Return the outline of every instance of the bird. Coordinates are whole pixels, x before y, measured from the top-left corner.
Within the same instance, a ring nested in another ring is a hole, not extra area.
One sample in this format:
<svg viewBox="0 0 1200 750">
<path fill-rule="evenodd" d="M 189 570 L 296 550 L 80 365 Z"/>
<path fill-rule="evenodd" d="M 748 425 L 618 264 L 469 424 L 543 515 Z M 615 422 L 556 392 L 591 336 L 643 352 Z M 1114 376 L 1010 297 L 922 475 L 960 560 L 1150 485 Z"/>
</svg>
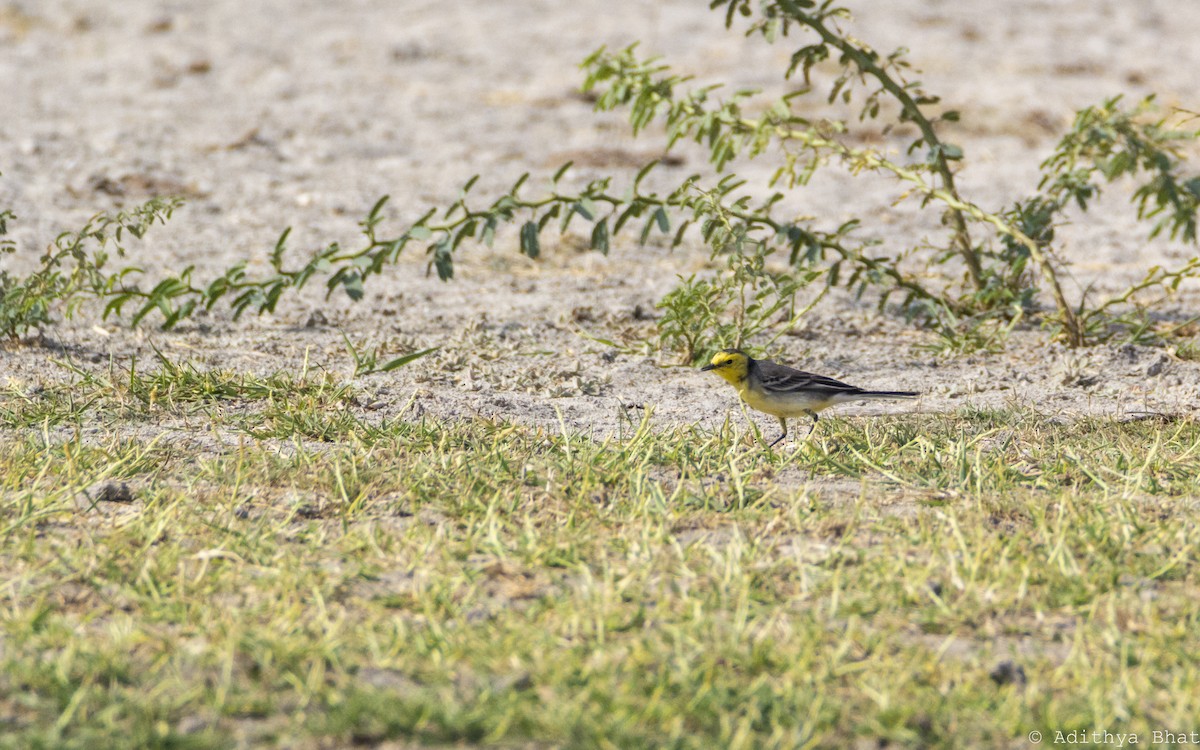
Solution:
<svg viewBox="0 0 1200 750">
<path fill-rule="evenodd" d="M 714 372 L 736 388 L 743 402 L 753 409 L 775 416 L 782 427 L 782 434 L 767 447 L 772 447 L 788 436 L 787 419 L 792 417 L 811 416 L 813 421 L 809 434 L 815 429 L 819 412 L 837 404 L 866 399 L 907 399 L 919 397 L 919 393 L 903 391 L 870 391 L 823 376 L 806 372 L 771 361 L 754 359 L 740 349 L 723 349 L 715 354 L 708 365 L 700 370 Z"/>
</svg>

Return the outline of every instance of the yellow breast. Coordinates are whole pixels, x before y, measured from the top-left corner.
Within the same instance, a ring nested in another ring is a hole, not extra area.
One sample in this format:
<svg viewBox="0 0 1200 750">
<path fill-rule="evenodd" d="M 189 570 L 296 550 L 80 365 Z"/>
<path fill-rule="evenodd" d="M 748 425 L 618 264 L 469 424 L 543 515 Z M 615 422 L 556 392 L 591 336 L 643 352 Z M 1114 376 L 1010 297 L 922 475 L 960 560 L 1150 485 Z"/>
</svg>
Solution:
<svg viewBox="0 0 1200 750">
<path fill-rule="evenodd" d="M 746 384 L 738 388 L 739 396 L 751 408 L 772 415 L 782 417 L 797 417 L 805 415 L 811 412 L 818 412 L 831 406 L 833 402 L 827 399 L 801 393 L 774 394 L 750 389 Z"/>
</svg>

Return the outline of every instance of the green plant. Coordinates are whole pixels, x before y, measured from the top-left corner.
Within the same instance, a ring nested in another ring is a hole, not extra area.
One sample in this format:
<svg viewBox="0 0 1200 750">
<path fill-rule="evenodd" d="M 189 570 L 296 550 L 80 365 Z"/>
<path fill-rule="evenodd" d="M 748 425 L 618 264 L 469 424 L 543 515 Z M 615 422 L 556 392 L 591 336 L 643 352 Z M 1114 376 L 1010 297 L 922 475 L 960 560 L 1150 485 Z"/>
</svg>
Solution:
<svg viewBox="0 0 1200 750">
<path fill-rule="evenodd" d="M 377 362 L 384 348 L 382 344 L 372 347 L 363 343 L 355 344 L 346 333 L 341 333 L 347 349 L 355 365 L 354 376 L 369 374 L 379 372 L 387 372 L 397 369 L 425 356 L 437 351 L 438 347 L 428 348 L 412 352 L 392 359 L 381 365 Z"/>
<path fill-rule="evenodd" d="M 334 242 L 291 267 L 285 262 L 288 231 L 284 231 L 270 254 L 270 274 L 251 277 L 242 261 L 205 285 L 194 284 L 190 267 L 146 290 L 131 282 L 135 268 L 108 275 L 90 273 L 104 262 L 75 265 L 88 283 L 60 282 L 56 272 L 21 280 L 0 276 L 5 293 L 0 330 L 10 335 L 47 321 L 45 301 L 86 292 L 106 300 L 106 316 L 135 303 L 134 325 L 156 310 L 168 327 L 228 297 L 234 315 L 272 313 L 283 295 L 321 276 L 330 294 L 340 289 L 358 301 L 368 280 L 395 262 L 410 244 L 423 245 L 432 269 L 445 281 L 454 276 L 454 252 L 467 240 L 491 245 L 502 224 L 519 223 L 519 248 L 531 258 L 541 254 L 541 234 L 552 225 L 565 232 L 576 218 L 590 223 L 590 248 L 607 254 L 614 237 L 634 223 L 644 243 L 658 230 L 679 244 L 694 225 L 717 259 L 726 259 L 726 273 L 714 279 L 689 279 L 660 305 L 666 312 L 657 343 L 694 360 L 700 338 L 738 342 L 772 328 L 770 316 L 787 309 L 783 327 L 795 322 L 794 293 L 817 282 L 875 294 L 881 308 L 896 299 L 909 317 L 931 324 L 948 337 L 981 325 L 987 347 L 1019 320 L 1040 320 L 1071 346 L 1165 334 L 1146 324 L 1147 293 L 1168 293 L 1200 271 L 1194 262 L 1173 270 L 1155 269 L 1121 295 L 1096 302 L 1088 289 L 1072 301 L 1063 286 L 1063 263 L 1054 246 L 1055 232 L 1069 210 L 1085 212 L 1104 184 L 1126 178 L 1140 179 L 1132 194 L 1138 217 L 1150 223 L 1150 232 L 1195 243 L 1200 177 L 1185 174 L 1182 146 L 1200 135 L 1152 117 L 1149 100 L 1127 110 L 1117 97 L 1079 113 L 1074 126 L 1044 163 L 1038 191 L 1004 210 L 986 210 L 962 195 L 955 180 L 966 159 L 962 148 L 941 138 L 938 126 L 959 119 L 915 80 L 901 50 L 884 56 L 844 30 L 851 14 L 831 0 L 713 0 L 711 7 L 723 9 L 728 27 L 738 15 L 751 19 L 748 33 L 774 43 L 795 32 L 808 34 L 782 75 L 791 89 L 766 107 L 752 103 L 752 91 L 739 91 L 720 101 L 713 86 L 684 90 L 688 80 L 654 59 L 639 59 L 634 46 L 615 53 L 601 49 L 584 61 L 585 89 L 596 92 L 598 109 L 626 108 L 635 134 L 659 119 L 665 124 L 668 149 L 685 138 L 704 144 L 718 173 L 740 159 L 772 154 L 781 161 L 768 188 L 801 189 L 817 170 L 835 161 L 852 172 L 883 172 L 898 179 L 907 196 L 942 211 L 947 237 L 924 254 L 928 268 L 910 271 L 914 248 L 889 248 L 861 235 L 865 223 L 854 219 L 831 231 L 818 230 L 810 220 L 773 214 L 782 192 L 752 206 L 738 179 L 728 174 L 711 187 L 694 175 L 663 194 L 642 189 L 653 162 L 644 166 L 626 190 L 613 191 L 611 178 L 600 178 L 572 191 L 560 188 L 570 163 L 556 171 L 545 194 L 531 199 L 520 193 L 530 175 L 522 175 L 504 195 L 481 203 L 470 194 L 475 178 L 466 182 L 458 199 L 442 212 L 432 209 L 400 233 L 386 236 L 381 229 L 386 196 L 378 200 L 361 223 L 363 243 L 348 250 Z M 902 159 L 844 142 L 852 124 L 843 120 L 811 120 L 798 113 L 795 101 L 812 93 L 817 71 L 834 70 L 826 92 L 827 101 L 858 105 L 858 121 L 881 118 L 915 133 Z M 979 337 L 971 334 L 950 348 L 969 349 Z M 787 258 L 786 267 L 768 267 L 767 258 Z M 945 266 L 950 272 L 930 275 L 928 266 Z M 1042 292 L 1051 297 L 1052 311 L 1042 308 Z"/>
<path fill-rule="evenodd" d="M 805 307 L 796 309 L 796 292 L 829 271 L 809 269 L 771 270 L 767 265 L 778 249 L 761 240 L 748 236 L 745 224 L 737 220 L 721 202 L 722 191 L 703 193 L 692 216 L 701 223 L 701 232 L 712 251 L 712 259 L 725 269 L 711 278 L 681 277 L 680 284 L 656 305 L 663 312 L 657 324 L 659 347 L 680 352 L 683 364 L 692 365 L 708 359 L 716 350 L 728 347 L 741 347 L 750 339 L 768 330 L 776 331 L 766 344 L 770 345 L 794 325 L 824 294 L 819 294 Z M 733 203 L 732 210 L 750 212 L 749 198 L 743 197 Z"/>
<path fill-rule="evenodd" d="M 1009 319 L 986 313 L 960 316 L 948 309 L 943 308 L 938 315 L 932 317 L 930 327 L 936 338 L 932 342 L 918 345 L 919 348 L 941 354 L 968 354 L 982 351 L 995 353 L 1001 351 L 1013 329 L 1023 320 L 1023 308 L 1016 304 Z"/>
<path fill-rule="evenodd" d="M 1054 227 L 1070 204 L 1084 211 L 1103 181 L 1147 173 L 1150 177 L 1133 192 L 1139 218 L 1152 220 L 1151 237 L 1168 228 L 1171 235 L 1193 242 L 1200 178 L 1178 176 L 1183 164 L 1179 147 L 1199 133 L 1166 127 L 1164 120 L 1147 120 L 1149 101 L 1129 111 L 1119 108 L 1119 98 L 1079 113 L 1075 126 L 1044 165 L 1040 193 L 1005 212 L 988 212 L 960 196 L 948 163 L 963 160 L 962 149 L 939 139 L 935 125 L 959 117 L 954 111 L 928 116 L 925 111 L 939 101 L 903 77 L 906 66 L 898 52 L 884 58 L 837 28 L 848 12 L 829 3 L 765 2 L 750 30 L 774 41 L 795 25 L 817 33 L 818 41 L 795 52 L 786 76 L 803 73 L 805 87 L 782 97 L 756 117 L 745 115 L 745 103 L 754 92 L 736 92 L 724 102 L 712 103 L 713 86 L 679 93 L 688 78 L 673 75 L 659 61 L 638 59 L 634 46 L 613 54 L 601 49 L 586 61 L 588 87 L 604 86 L 597 99 L 597 108 L 628 107 L 635 133 L 657 118 L 664 121 L 669 147 L 685 137 L 706 145 L 713 165 L 720 171 L 739 156 L 756 157 L 775 145 L 784 158 L 771 183 L 802 187 L 817 169 L 836 157 L 851 171 L 880 171 L 892 174 L 925 203 L 938 203 L 945 207 L 950 242 L 934 259 L 939 264 L 958 257 L 966 270 L 964 288 L 931 285 L 920 277 L 899 271 L 898 258 L 868 258 L 866 254 L 828 245 L 803 261 L 825 263 L 827 251 L 837 250 L 831 262 L 851 267 L 850 283 L 871 283 L 879 289 L 881 304 L 900 291 L 904 307 L 927 320 L 1000 317 L 1008 322 L 1037 313 L 1038 276 L 1049 290 L 1057 310 L 1044 318 L 1073 346 L 1093 343 L 1120 326 L 1112 313 L 1129 295 L 1096 306 L 1085 293 L 1078 303 L 1069 302 L 1060 280 L 1060 262 L 1053 255 Z M 855 84 L 876 83 L 865 95 L 859 119 L 878 117 L 888 96 L 899 106 L 898 122 L 912 124 L 919 132 L 908 153 L 924 149 L 924 160 L 900 164 L 873 149 L 847 147 L 838 139 L 849 127 L 845 122 L 812 122 L 794 113 L 792 101 L 809 92 L 811 68 L 837 55 L 840 72 L 830 86 L 829 99 L 850 103 Z M 1153 272 L 1139 288 L 1166 288 L 1196 273 L 1191 263 L 1180 270 Z M 968 230 L 974 222 L 994 232 L 995 243 L 975 243 Z M 727 21 L 736 13 L 754 15 L 748 2 L 727 2 Z M 745 216 L 747 227 L 774 227 L 765 214 Z"/>
<path fill-rule="evenodd" d="M 1197 240 L 1197 211 L 1200 206 L 1200 175 L 1183 176 L 1179 174 L 1184 155 L 1180 145 L 1196 139 L 1200 132 L 1170 127 L 1167 120 L 1154 116 L 1153 97 L 1146 98 L 1131 109 L 1122 109 L 1120 96 L 1078 112 L 1071 130 L 1063 137 L 1053 154 L 1041 165 L 1044 173 L 1037 195 L 1014 208 L 1008 218 L 1041 244 L 1048 245 L 1053 240 L 1055 219 L 1073 207 L 1083 211 L 1102 193 L 1102 181 L 1109 184 L 1123 177 L 1146 176 L 1131 195 L 1139 219 L 1150 223 L 1149 238 L 1164 234 L 1194 244 Z M 1092 342 L 1118 339 L 1147 343 L 1148 311 L 1160 303 L 1139 304 L 1146 291 L 1170 297 L 1184 280 L 1200 275 L 1200 258 L 1193 257 L 1178 269 L 1151 268 L 1143 278 L 1120 293 L 1096 302 L 1089 288 L 1083 291 L 1077 310 L 1082 340 Z M 1021 265 L 1021 248 L 1007 239 L 1003 259 L 1009 260 L 1007 267 L 1016 271 Z M 1170 328 L 1155 332 L 1158 339 L 1173 335 Z M 1174 329 L 1185 328 L 1187 321 Z"/>
<path fill-rule="evenodd" d="M 182 203 L 179 198 L 155 199 L 129 211 L 96 213 L 79 231 L 62 233 L 41 259 L 41 265 L 27 276 L 17 277 L 0 269 L 0 334 L 13 339 L 33 329 L 52 323 L 52 312 L 59 308 L 69 318 L 83 300 L 93 298 L 110 298 L 121 294 L 129 279 L 141 273 L 138 267 L 123 267 L 112 273 L 105 271 L 113 252 L 124 258 L 127 235 L 139 240 L 155 223 L 165 223 Z M 0 235 L 7 233 L 7 220 L 15 218 L 11 211 L 0 212 Z M 0 245 L 0 253 L 11 254 L 17 249 L 11 241 L 5 240 Z M 135 322 L 145 315 L 146 310 L 140 313 Z"/>
</svg>

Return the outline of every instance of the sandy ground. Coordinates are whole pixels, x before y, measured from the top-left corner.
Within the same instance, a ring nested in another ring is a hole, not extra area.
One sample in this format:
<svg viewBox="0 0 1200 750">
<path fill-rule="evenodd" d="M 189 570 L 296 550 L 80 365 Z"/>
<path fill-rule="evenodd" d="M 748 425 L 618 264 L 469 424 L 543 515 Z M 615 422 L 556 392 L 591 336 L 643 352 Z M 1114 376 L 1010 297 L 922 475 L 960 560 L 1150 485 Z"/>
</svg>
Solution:
<svg viewBox="0 0 1200 750">
<path fill-rule="evenodd" d="M 201 281 L 245 257 L 258 269 L 283 227 L 293 226 L 292 251 L 302 254 L 333 241 L 355 243 L 357 222 L 380 195 L 390 194 L 390 225 L 396 232 L 431 206 L 449 205 L 469 176 L 481 174 L 474 194 L 493 197 L 524 171 L 532 171 L 531 193 L 565 160 L 576 160 L 578 180 L 605 174 L 628 176 L 662 149 L 657 130 L 632 140 L 619 115 L 597 115 L 578 93 L 578 61 L 601 44 L 620 47 L 635 40 L 699 80 L 776 91 L 795 38 L 771 46 L 726 30 L 704 1 L 416 2 L 290 0 L 108 3 L 97 0 L 0 1 L 0 172 L 0 204 L 16 211 L 17 256 L 0 259 L 13 272 L 29 268 L 58 231 L 80 226 L 94 211 L 135 204 L 154 194 L 183 194 L 189 205 L 131 252 L 150 275 L 194 263 Z M 547 238 L 541 260 L 523 258 L 510 231 L 491 249 L 469 246 L 458 252 L 457 279 L 448 285 L 429 277 L 420 250 L 370 284 L 364 302 L 324 301 L 318 288 L 284 302 L 276 316 L 235 321 L 220 308 L 169 333 L 86 316 L 48 331 L 48 342 L 0 350 L 0 380 L 24 387 L 69 376 L 51 360 L 69 358 L 93 368 L 151 354 L 151 343 L 173 358 L 264 373 L 309 364 L 345 374 L 351 369 L 341 332 L 396 349 L 442 346 L 423 366 L 363 378 L 363 388 L 387 405 L 372 414 L 394 416 L 415 392 L 414 412 L 435 418 L 489 417 L 558 424 L 603 436 L 618 427 L 623 405 L 652 405 L 657 425 L 718 424 L 735 409 L 732 393 L 714 379 L 643 356 L 615 353 L 579 334 L 646 336 L 653 330 L 645 315 L 681 275 L 706 269 L 706 252 L 697 242 L 674 252 L 621 241 L 607 258 Z M 1200 5 L 1192 0 L 1013 0 L 858 2 L 855 34 L 885 51 L 905 44 L 927 87 L 964 114 L 951 136 L 968 154 L 959 187 L 982 206 L 997 209 L 1034 188 L 1037 167 L 1078 108 L 1122 92 L 1132 100 L 1155 91 L 1164 105 L 1200 110 Z M 867 387 L 921 390 L 920 411 L 946 411 L 965 405 L 1019 404 L 1046 412 L 1123 414 L 1136 410 L 1191 414 L 1200 404 L 1200 366 L 1148 348 L 1100 348 L 1075 352 L 1049 345 L 1037 330 L 1019 331 L 1004 354 L 937 359 L 920 347 L 934 338 L 843 295 L 815 310 L 785 343 L 787 362 Z M 1074 275 L 1069 287 L 1119 288 L 1156 263 L 1181 264 L 1195 248 L 1166 241 L 1148 243 L 1119 187 L 1096 210 L 1060 233 Z M 850 178 L 834 167 L 786 204 L 830 228 L 855 215 L 878 219 L 866 231 L 896 253 L 938 232 L 936 215 L 890 204 L 900 191 L 887 180 Z M 700 151 L 684 147 L 680 164 L 658 172 L 659 186 L 708 170 Z M 764 185 L 773 165 L 767 157 L 736 169 L 754 185 Z M 842 409 L 847 414 L 886 413 L 909 405 L 865 404 Z M 869 125 L 868 136 L 898 152 L 906 143 Z M 1195 290 L 1187 290 L 1169 309 L 1196 309 Z"/>
</svg>

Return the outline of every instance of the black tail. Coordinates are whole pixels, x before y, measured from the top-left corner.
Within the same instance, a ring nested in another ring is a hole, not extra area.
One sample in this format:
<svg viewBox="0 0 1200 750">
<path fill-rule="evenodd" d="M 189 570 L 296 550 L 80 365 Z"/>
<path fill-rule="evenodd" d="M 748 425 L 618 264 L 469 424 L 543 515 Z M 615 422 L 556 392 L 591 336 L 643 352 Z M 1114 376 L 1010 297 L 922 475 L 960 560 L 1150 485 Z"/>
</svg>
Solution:
<svg viewBox="0 0 1200 750">
<path fill-rule="evenodd" d="M 882 391 L 864 391 L 856 395 L 856 397 L 863 398 L 899 399 L 918 398 L 921 394 L 914 392 Z"/>
</svg>

